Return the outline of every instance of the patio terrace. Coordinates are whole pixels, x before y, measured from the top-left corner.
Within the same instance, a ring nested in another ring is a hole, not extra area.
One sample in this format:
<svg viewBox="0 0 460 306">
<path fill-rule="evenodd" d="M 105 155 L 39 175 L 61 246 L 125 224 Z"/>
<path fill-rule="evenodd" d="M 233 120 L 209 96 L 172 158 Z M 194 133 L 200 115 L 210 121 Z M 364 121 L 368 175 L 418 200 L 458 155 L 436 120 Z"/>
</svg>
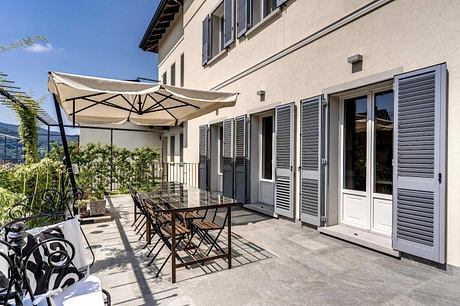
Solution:
<svg viewBox="0 0 460 306">
<path fill-rule="evenodd" d="M 113 305 L 316 305 L 334 304 L 347 305 L 374 305 L 378 304 L 393 305 L 457 305 L 460 298 L 460 271 L 456 269 L 443 270 L 407 259 L 396 259 L 319 233 L 315 230 L 289 221 L 272 219 L 238 207 L 234 209 L 232 220 L 233 269 L 227 270 L 225 261 L 221 260 L 188 269 L 182 268 L 177 271 L 177 283 L 171 284 L 171 269 L 168 261 L 159 278 L 154 278 L 155 266 L 147 266 L 146 249 L 142 249 L 144 242 L 139 240 L 132 226 L 133 218 L 133 204 L 129 196 L 115 196 L 108 200 L 113 218 L 111 222 L 88 224 L 83 227 L 95 251 L 97 260 L 91 272 L 101 278 L 104 287 L 111 292 Z M 168 252 L 166 247 L 157 260 L 161 264 Z M 220 241 L 225 247 L 225 238 Z"/>
</svg>

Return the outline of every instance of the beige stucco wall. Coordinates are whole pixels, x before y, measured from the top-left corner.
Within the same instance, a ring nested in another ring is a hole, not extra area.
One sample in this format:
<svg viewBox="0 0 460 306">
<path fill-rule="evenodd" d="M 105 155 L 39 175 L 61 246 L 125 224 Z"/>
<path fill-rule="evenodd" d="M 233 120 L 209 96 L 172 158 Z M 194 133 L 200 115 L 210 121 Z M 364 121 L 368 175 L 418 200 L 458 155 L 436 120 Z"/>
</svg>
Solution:
<svg viewBox="0 0 460 306">
<path fill-rule="evenodd" d="M 447 195 L 447 263 L 460 267 L 460 206 L 456 201 L 460 196 L 460 163 L 460 142 L 456 141 L 460 130 L 460 121 L 454 117 L 460 110 L 460 58 L 457 53 L 460 48 L 460 0 L 396 0 L 376 10 L 247 75 L 219 89 L 223 91 L 235 91 L 240 93 L 238 105 L 188 122 L 188 147 L 184 150 L 186 162 L 198 162 L 198 126 L 215 120 L 234 117 L 256 107 L 280 102 L 284 103 L 295 101 L 298 107 L 301 99 L 321 94 L 324 89 L 371 76 L 387 71 L 409 71 L 443 62 L 447 63 L 449 73 L 448 90 L 448 160 Z M 271 57 L 295 42 L 312 34 L 358 8 L 369 1 L 331 0 L 291 1 L 279 16 L 249 38 L 238 39 L 223 58 L 209 66 L 201 67 L 201 28 L 204 17 L 218 0 L 199 1 L 195 0 L 184 13 L 185 30 L 183 38 L 176 49 L 159 66 L 160 71 L 167 66 L 185 50 L 186 66 L 185 83 L 187 87 L 209 89 L 244 71 L 260 61 Z M 364 56 L 363 71 L 353 74 L 346 58 L 357 53 Z M 262 88 L 266 91 L 265 102 L 260 102 L 256 92 Z"/>
<path fill-rule="evenodd" d="M 113 130 L 113 144 L 119 147 L 134 150 L 136 147 L 147 146 L 154 148 L 161 148 L 161 144 L 160 133 L 154 132 L 147 132 L 127 131 Z M 110 130 L 90 129 L 82 128 L 80 131 L 80 144 L 81 146 L 92 143 L 110 144 L 111 139 Z M 148 128 L 124 124 L 126 125 L 91 125 L 93 126 L 118 128 L 119 129 L 139 129 L 148 130 Z"/>
</svg>

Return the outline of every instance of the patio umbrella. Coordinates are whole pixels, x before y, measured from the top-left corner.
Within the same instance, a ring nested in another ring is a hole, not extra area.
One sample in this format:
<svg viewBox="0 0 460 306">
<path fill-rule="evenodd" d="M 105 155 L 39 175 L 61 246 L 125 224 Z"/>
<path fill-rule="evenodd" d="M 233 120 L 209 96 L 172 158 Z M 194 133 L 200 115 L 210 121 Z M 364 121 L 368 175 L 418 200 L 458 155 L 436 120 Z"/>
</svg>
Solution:
<svg viewBox="0 0 460 306">
<path fill-rule="evenodd" d="M 54 72 L 49 72 L 48 89 L 57 99 L 70 120 L 81 124 L 121 124 L 128 122 L 140 125 L 159 126 L 174 126 L 224 107 L 229 107 L 235 105 L 238 94 L 204 90 L 189 89 L 181 87 L 170 86 L 158 83 L 148 83 L 118 80 Z"/>
</svg>

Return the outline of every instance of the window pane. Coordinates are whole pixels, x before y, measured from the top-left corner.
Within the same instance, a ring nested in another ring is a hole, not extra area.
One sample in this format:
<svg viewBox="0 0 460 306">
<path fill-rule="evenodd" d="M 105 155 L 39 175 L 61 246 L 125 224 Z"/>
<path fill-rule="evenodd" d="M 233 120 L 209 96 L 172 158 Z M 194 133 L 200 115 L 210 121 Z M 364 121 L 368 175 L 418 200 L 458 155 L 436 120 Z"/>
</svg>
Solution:
<svg viewBox="0 0 460 306">
<path fill-rule="evenodd" d="M 171 136 L 170 139 L 170 162 L 174 162 L 175 156 L 175 136 Z"/>
<path fill-rule="evenodd" d="M 171 66 L 171 72 L 170 79 L 171 77 L 170 84 L 170 85 L 175 86 L 175 64 L 174 62 Z"/>
<path fill-rule="evenodd" d="M 182 134 L 180 134 L 180 162 L 183 163 L 184 143 L 184 135 Z"/>
<path fill-rule="evenodd" d="M 185 66 L 184 68 L 185 63 L 184 58 L 184 54 L 182 54 L 180 58 L 180 86 L 183 87 L 184 85 L 184 80 Z"/>
<path fill-rule="evenodd" d="M 393 91 L 386 91 L 375 95 L 375 164 L 375 193 L 392 194 L 393 176 L 392 157 L 393 159 L 393 139 L 394 117 L 394 104 Z"/>
<path fill-rule="evenodd" d="M 223 126 L 220 126 L 219 131 L 219 173 L 223 173 Z"/>
<path fill-rule="evenodd" d="M 360 98 L 347 99 L 344 106 L 345 110 L 344 119 L 345 134 L 344 136 L 345 158 L 344 162 L 345 166 L 345 188 L 348 189 L 362 191 L 366 191 L 366 158 L 367 136 L 367 97 L 358 97 Z"/>
<path fill-rule="evenodd" d="M 273 116 L 262 117 L 262 178 L 271 180 L 273 176 L 272 170 L 273 138 Z"/>
<path fill-rule="evenodd" d="M 276 7 L 276 0 L 263 0 L 264 2 L 264 17 L 265 17 L 271 13 Z"/>
</svg>

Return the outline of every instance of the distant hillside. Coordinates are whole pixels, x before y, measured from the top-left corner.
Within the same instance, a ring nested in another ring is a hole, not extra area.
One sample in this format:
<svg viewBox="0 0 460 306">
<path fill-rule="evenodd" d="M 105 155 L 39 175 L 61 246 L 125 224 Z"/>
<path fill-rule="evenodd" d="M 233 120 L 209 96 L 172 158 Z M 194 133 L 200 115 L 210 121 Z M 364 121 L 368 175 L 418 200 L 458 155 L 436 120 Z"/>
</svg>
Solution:
<svg viewBox="0 0 460 306">
<path fill-rule="evenodd" d="M 17 162 L 22 161 L 22 145 L 19 143 L 17 146 L 17 140 L 8 138 L 6 138 L 6 161 Z M 46 154 L 48 145 L 48 138 L 47 129 L 40 128 L 38 132 L 39 135 L 38 146 L 40 158 L 41 158 Z M 0 133 L 9 135 L 15 137 L 19 137 L 18 132 L 18 127 L 17 125 L 0 122 Z M 0 135 L 0 164 L 5 160 L 5 149 L 4 151 L 5 138 Z M 61 143 L 60 132 L 50 131 L 50 143 Z M 67 138 L 69 142 L 79 142 L 79 135 L 68 135 Z M 20 159 L 17 161 L 18 157 Z"/>
</svg>

